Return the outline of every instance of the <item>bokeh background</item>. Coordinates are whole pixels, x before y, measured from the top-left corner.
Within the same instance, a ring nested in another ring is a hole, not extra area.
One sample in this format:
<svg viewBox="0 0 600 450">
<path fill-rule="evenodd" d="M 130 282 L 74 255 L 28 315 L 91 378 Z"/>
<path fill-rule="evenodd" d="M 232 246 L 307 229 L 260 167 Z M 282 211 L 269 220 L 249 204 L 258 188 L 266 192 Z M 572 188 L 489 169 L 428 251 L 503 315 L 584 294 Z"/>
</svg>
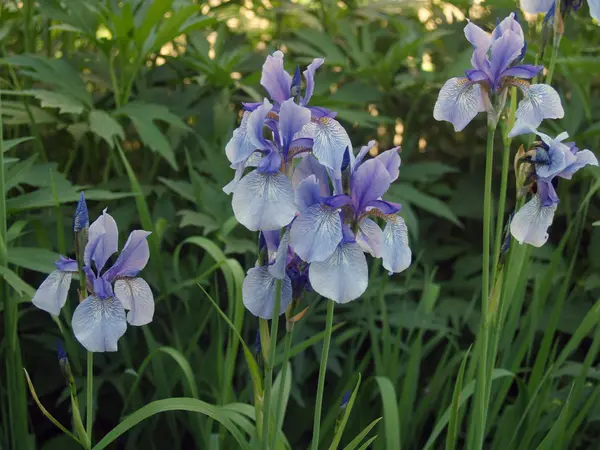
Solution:
<svg viewBox="0 0 600 450">
<path fill-rule="evenodd" d="M 323 446 L 329 445 L 344 392 L 354 387 L 359 371 L 363 381 L 343 444 L 378 417 L 384 417 L 371 434 L 380 435 L 371 448 L 391 450 L 395 432 L 404 449 L 443 448 L 445 431 L 435 428 L 451 402 L 459 366 L 478 329 L 480 282 L 485 120 L 482 114 L 461 134 L 432 118 L 433 104 L 444 81 L 470 67 L 471 48 L 461 32 L 469 18 L 490 31 L 497 19 L 519 10 L 514 1 L 246 0 L 242 1 L 148 0 L 5 0 L 0 7 L 0 75 L 5 158 L 8 266 L 2 267 L 0 413 L 0 449 L 9 450 L 8 396 L 22 397 L 29 422 L 21 438 L 44 450 L 75 448 L 38 410 L 23 382 L 4 375 L 27 367 L 40 400 L 63 423 L 68 425 L 70 403 L 56 355 L 57 336 L 64 340 L 78 385 L 84 386 L 85 353 L 68 331 L 69 307 L 61 319 L 66 339 L 49 315 L 29 305 L 33 293 L 59 254 L 73 255 L 72 218 L 79 191 L 85 189 L 92 219 L 106 206 L 119 224 L 122 241 L 131 228 L 153 230 L 151 262 L 144 274 L 156 294 L 157 308 L 152 325 L 128 329 L 118 353 L 95 355 L 96 436 L 101 436 L 138 407 L 155 399 L 192 395 L 212 404 L 252 403 L 252 389 L 247 367 L 230 331 L 197 284 L 201 284 L 235 322 L 249 346 L 254 342 L 259 321 L 242 309 L 240 285 L 245 271 L 256 262 L 257 237 L 235 222 L 228 197 L 220 190 L 233 176 L 223 150 L 239 120 L 241 101 L 261 101 L 260 70 L 267 54 L 281 49 L 289 72 L 319 56 L 327 59 L 317 75 L 313 104 L 336 110 L 356 149 L 376 138 L 373 154 L 401 144 L 401 178 L 390 189 L 389 200 L 402 203 L 414 257 L 411 269 L 390 278 L 376 261 L 371 264 L 371 283 L 363 298 L 337 309 L 325 391 Z M 519 303 L 500 342 L 497 367 L 517 375 L 495 380 L 486 447 L 496 449 L 598 448 L 600 416 L 598 350 L 600 335 L 598 304 L 600 271 L 600 203 L 595 191 L 575 237 L 560 241 L 599 173 L 589 168 L 558 188 L 561 201 L 548 245 L 533 252 L 513 297 Z M 592 22 L 586 4 L 567 19 L 554 79 L 566 112 L 564 120 L 544 123 L 550 135 L 567 130 L 581 148 L 600 149 L 600 27 Z M 292 449 L 307 449 L 310 436 L 326 304 L 313 293 L 303 300 L 309 311 L 294 331 L 291 391 L 283 429 Z M 235 448 L 235 444 L 214 422 L 191 413 L 171 412 L 150 418 L 119 439 L 112 448 Z M 534 63 L 542 41 L 541 21 L 519 15 L 528 39 L 527 63 Z M 559 447 L 544 439 L 558 422 L 565 428 Z M 501 152 L 498 138 L 493 197 L 498 195 Z M 540 375 L 568 348 L 559 369 L 542 379 Z M 514 176 L 510 175 L 507 215 L 514 207 Z M 467 414 L 458 435 L 468 433 Z"/>
</svg>

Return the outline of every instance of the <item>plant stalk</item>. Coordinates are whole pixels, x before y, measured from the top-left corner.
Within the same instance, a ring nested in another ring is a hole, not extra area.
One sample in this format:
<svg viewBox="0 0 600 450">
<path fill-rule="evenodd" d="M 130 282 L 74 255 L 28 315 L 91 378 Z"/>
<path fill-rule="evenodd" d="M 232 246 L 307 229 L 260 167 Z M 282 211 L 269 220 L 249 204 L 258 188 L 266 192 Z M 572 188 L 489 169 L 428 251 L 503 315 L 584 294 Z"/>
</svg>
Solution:
<svg viewBox="0 0 600 450">
<path fill-rule="evenodd" d="M 291 347 L 293 336 L 294 323 L 291 323 L 291 329 L 288 330 L 286 334 L 284 348 L 284 358 L 282 363 L 281 374 L 280 392 L 279 395 L 275 418 L 275 429 L 271 448 L 276 449 L 277 436 L 282 425 L 283 419 L 283 409 L 285 402 L 283 393 L 287 377 L 287 367 L 290 359 Z"/>
<path fill-rule="evenodd" d="M 314 417 L 312 445 L 311 446 L 311 450 L 317 450 L 319 445 L 320 427 L 324 387 L 327 365 L 329 349 L 332 335 L 334 304 L 333 300 L 328 300 L 327 311 L 326 326 L 322 352 L 320 365 L 316 400 Z"/>
</svg>

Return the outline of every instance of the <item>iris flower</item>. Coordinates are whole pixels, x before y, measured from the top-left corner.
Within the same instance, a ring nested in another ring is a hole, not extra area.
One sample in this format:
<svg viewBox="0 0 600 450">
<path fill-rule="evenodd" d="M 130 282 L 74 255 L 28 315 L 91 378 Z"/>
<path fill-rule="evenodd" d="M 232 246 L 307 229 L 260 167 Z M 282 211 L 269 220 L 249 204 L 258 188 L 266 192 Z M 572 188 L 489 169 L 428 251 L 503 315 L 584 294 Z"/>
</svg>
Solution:
<svg viewBox="0 0 600 450">
<path fill-rule="evenodd" d="M 535 77 L 544 67 L 525 64 L 520 64 L 526 52 L 526 45 L 522 29 L 513 13 L 498 24 L 491 34 L 470 22 L 465 27 L 464 32 L 467 39 L 473 46 L 474 50 L 471 61 L 473 68 L 466 71 L 466 77 L 449 79 L 441 89 L 434 110 L 434 118 L 439 121 L 443 120 L 453 123 L 456 132 L 463 130 L 479 112 L 486 112 L 495 121 L 504 105 L 508 86 L 517 86 L 525 97 L 520 101 L 516 114 L 516 126 L 526 124 L 535 128 L 546 118 L 562 118 L 564 113 L 559 96 L 551 86 L 544 84 L 531 84 L 525 80 Z M 497 100 L 493 107 L 493 97 Z"/>
<path fill-rule="evenodd" d="M 559 200 L 558 196 L 555 190 L 556 177 L 571 179 L 572 175 L 586 165 L 598 166 L 598 160 L 590 150 L 579 150 L 575 144 L 562 142 L 569 137 L 565 131 L 554 139 L 530 127 L 523 127 L 515 130 L 515 134 L 534 133 L 540 137 L 541 141 L 536 143 L 535 147 L 524 155 L 522 163 L 531 164 L 531 178 L 535 181 L 536 191 L 532 197 L 512 218 L 510 229 L 511 233 L 519 243 L 527 243 L 536 247 L 540 247 L 545 244 L 549 236 L 547 231 L 552 222 Z"/>
<path fill-rule="evenodd" d="M 531 14 L 540 13 L 546 14 L 553 13 L 556 4 L 556 0 L 521 0 L 520 4 L 523 11 Z M 600 21 L 600 0 L 588 0 L 588 3 L 590 11 L 590 15 L 595 19 Z M 582 0 L 561 0 L 561 11 L 569 9 L 576 11 L 581 7 Z"/>
<path fill-rule="evenodd" d="M 125 333 L 128 323 L 135 326 L 140 326 L 151 322 L 154 312 L 154 298 L 148 283 L 137 275 L 145 266 L 149 258 L 149 249 L 146 237 L 151 233 L 141 230 L 133 230 L 113 265 L 105 270 L 108 260 L 118 250 L 118 229 L 115 220 L 104 210 L 102 215 L 89 226 L 89 239 L 84 251 L 84 271 L 87 281 L 87 287 L 91 294 L 77 306 L 72 318 L 72 327 L 76 338 L 89 351 L 96 352 L 117 351 L 117 341 Z M 55 315 L 59 314 L 66 301 L 72 275 L 78 271 L 77 261 L 62 256 L 55 263 L 57 270 L 53 271 L 37 290 L 32 301 L 37 307 Z"/>
<path fill-rule="evenodd" d="M 350 184 L 345 188 L 334 177 L 334 195 L 331 195 L 327 171 L 308 154 L 297 168 L 293 180 L 296 185 L 296 201 L 300 214 L 291 225 L 290 242 L 298 256 L 309 263 L 309 280 L 312 287 L 318 293 L 339 303 L 345 303 L 357 298 L 366 290 L 368 282 L 368 269 L 364 252 L 383 259 L 383 265 L 389 272 L 401 272 L 410 265 L 411 255 L 405 222 L 398 214 L 400 205 L 381 200 L 391 183 L 398 178 L 400 162 L 397 148 L 389 150 L 372 159 L 363 162 L 365 155 L 376 142 L 372 142 L 363 147 L 352 164 L 348 155 L 343 183 Z M 383 231 L 372 218 L 385 219 L 387 225 Z"/>
</svg>

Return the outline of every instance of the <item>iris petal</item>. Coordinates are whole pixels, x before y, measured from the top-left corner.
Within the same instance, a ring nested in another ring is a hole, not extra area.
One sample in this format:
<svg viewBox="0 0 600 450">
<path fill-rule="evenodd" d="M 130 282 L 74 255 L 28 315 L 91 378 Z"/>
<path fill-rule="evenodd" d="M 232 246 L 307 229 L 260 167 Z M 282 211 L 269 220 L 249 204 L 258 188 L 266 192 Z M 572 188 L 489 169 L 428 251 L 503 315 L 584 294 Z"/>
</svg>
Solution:
<svg viewBox="0 0 600 450">
<path fill-rule="evenodd" d="M 283 53 L 280 51 L 275 51 L 272 56 L 268 55 L 262 69 L 262 73 L 260 83 L 269 93 L 272 100 L 278 103 L 282 103 L 290 97 L 290 90 L 292 81 L 292 77 L 284 70 L 283 63 Z"/>
<path fill-rule="evenodd" d="M 387 171 L 390 177 L 390 181 L 393 182 L 399 177 L 399 172 L 401 161 L 399 153 L 400 147 L 396 147 L 389 150 L 385 151 L 378 155 L 375 159 L 379 161 L 383 164 Z"/>
<path fill-rule="evenodd" d="M 570 164 L 560 173 L 557 175 L 566 179 L 571 179 L 572 175 L 584 166 L 589 165 L 598 166 L 598 161 L 595 155 L 589 150 L 581 150 L 575 154 L 576 161 Z"/>
<path fill-rule="evenodd" d="M 288 99 L 282 103 L 279 116 L 279 128 L 281 132 L 281 137 L 284 153 L 286 155 L 295 134 L 299 132 L 311 119 L 311 113 L 307 108 L 297 105 L 293 99 Z"/>
<path fill-rule="evenodd" d="M 296 137 L 307 137 L 313 139 L 313 154 L 319 161 L 323 165 L 333 170 L 335 177 L 341 177 L 341 167 L 344 154 L 347 147 L 352 148 L 350 140 L 347 133 L 340 123 L 329 117 L 323 117 L 312 121 L 306 125 Z"/>
<path fill-rule="evenodd" d="M 541 200 L 537 194 L 532 199 L 523 206 L 513 217 L 510 226 L 511 235 L 521 244 L 526 243 L 536 247 L 540 247 L 546 243 L 549 236 L 547 231 L 552 222 L 557 206 L 556 204 L 546 207 L 542 206 Z"/>
<path fill-rule="evenodd" d="M 247 274 L 243 282 L 242 290 L 243 302 L 246 308 L 254 315 L 264 319 L 271 319 L 275 302 L 276 288 L 275 290 L 276 279 L 270 272 L 266 266 L 251 268 Z M 292 299 L 292 287 L 290 278 L 286 275 L 282 281 L 282 289 L 280 303 L 280 314 L 284 313 Z"/>
<path fill-rule="evenodd" d="M 347 303 L 361 296 L 366 290 L 368 283 L 368 268 L 365 256 L 359 245 L 355 242 L 346 242 L 339 245 L 332 255 L 324 261 L 311 263 L 309 269 L 309 278 L 311 285 L 315 291 L 321 295 L 338 303 Z"/>
<path fill-rule="evenodd" d="M 138 326 L 146 325 L 152 321 L 154 313 L 155 307 L 154 297 L 149 285 L 144 279 L 138 277 L 134 278 L 127 278 L 119 279 L 115 282 L 114 291 L 116 297 L 122 304 L 125 309 L 130 311 L 127 314 L 127 320 L 131 325 Z"/>
<path fill-rule="evenodd" d="M 556 0 L 520 0 L 520 5 L 522 10 L 530 14 L 541 13 L 547 13 L 550 9 L 555 1 Z"/>
<path fill-rule="evenodd" d="M 288 252 L 290 241 L 290 233 L 289 229 L 286 229 L 279 243 L 275 257 L 275 261 L 274 264 L 268 266 L 269 271 L 274 278 L 281 279 L 285 278 L 286 270 L 285 272 L 286 267 Z"/>
<path fill-rule="evenodd" d="M 72 276 L 71 272 L 64 272 L 60 270 L 55 270 L 49 274 L 39 287 L 32 299 L 32 303 L 37 307 L 55 316 L 59 316 L 61 308 L 65 305 Z"/>
<path fill-rule="evenodd" d="M 90 225 L 88 235 L 88 243 L 84 251 L 84 259 L 85 265 L 90 265 L 93 260 L 99 273 L 102 270 L 106 262 L 118 249 L 118 230 L 117 225 L 113 217 L 107 213 L 105 209 L 100 217 Z"/>
<path fill-rule="evenodd" d="M 306 210 L 293 221 L 291 228 L 291 244 L 297 254 L 306 262 L 322 261 L 329 257 L 335 250 L 342 239 L 342 224 L 339 212 L 322 204 L 315 204 Z"/>
<path fill-rule="evenodd" d="M 525 96 L 520 102 L 516 112 L 516 122 L 513 130 L 518 128 L 525 124 L 534 128 L 538 127 L 544 119 L 555 119 L 564 117 L 564 112 L 559 95 L 551 86 L 544 84 L 536 84 L 528 86 L 524 84 L 519 85 Z M 515 133 L 511 130 L 511 135 Z"/>
<path fill-rule="evenodd" d="M 434 109 L 434 118 L 439 121 L 445 120 L 453 124 L 456 132 L 461 131 L 468 125 L 479 112 L 485 111 L 485 106 L 483 101 L 481 87 L 477 84 L 471 83 L 468 79 L 455 77 L 448 80 L 441 89 L 436 103 Z"/>
<path fill-rule="evenodd" d="M 465 36 L 470 43 L 477 49 L 479 49 L 487 51 L 491 44 L 491 35 L 478 26 L 473 23 L 469 21 L 467 25 L 465 26 L 464 31 Z"/>
<path fill-rule="evenodd" d="M 118 350 L 117 342 L 122 337 L 125 332 L 127 327 L 125 311 L 123 305 L 115 297 L 104 300 L 91 296 L 78 305 L 74 312 L 72 319 L 72 328 L 76 338 L 88 351 L 95 352 L 113 352 Z"/>
<path fill-rule="evenodd" d="M 388 221 L 383 233 L 382 258 L 384 267 L 387 271 L 398 273 L 403 271 L 410 266 L 412 254 L 411 250 L 408 244 L 408 234 L 405 222 L 400 216 L 395 216 Z"/>
<path fill-rule="evenodd" d="M 143 230 L 133 230 L 130 234 L 114 265 L 102 276 L 110 281 L 119 276 L 132 277 L 136 276 L 146 265 L 149 259 L 150 253 L 147 238 L 151 233 Z"/>
<path fill-rule="evenodd" d="M 522 35 L 521 38 L 511 30 L 507 30 L 497 39 L 492 43 L 491 52 L 491 69 L 496 85 L 500 82 L 500 76 L 520 55 L 524 44 Z"/>
<path fill-rule="evenodd" d="M 235 164 L 245 160 L 256 150 L 256 146 L 253 143 L 248 132 L 248 123 L 251 113 L 247 111 L 244 113 L 239 127 L 234 130 L 233 135 L 225 148 L 226 154 L 229 160 L 233 164 Z"/>
<path fill-rule="evenodd" d="M 372 201 L 382 197 L 389 187 L 391 183 L 389 174 L 385 166 L 377 159 L 370 159 L 360 165 L 353 175 L 351 184 L 352 188 L 351 197 L 352 195 L 352 201 L 355 211 L 359 214 L 364 211 L 367 205 Z"/>
<path fill-rule="evenodd" d="M 302 100 L 302 105 L 306 105 L 310 100 L 313 94 L 314 90 L 314 76 L 316 71 L 326 60 L 322 58 L 315 58 L 303 73 L 305 80 L 306 85 L 305 90 L 305 94 Z"/>
<path fill-rule="evenodd" d="M 363 218 L 359 223 L 359 229 L 356 237 L 356 241 L 364 252 L 369 253 L 374 257 L 378 258 L 381 257 L 383 237 L 382 230 L 376 222 L 368 218 Z"/>
<path fill-rule="evenodd" d="M 590 13 L 591 17 L 599 21 L 600 21 L 600 0 L 588 0 L 588 4 L 590 11 Z"/>
<path fill-rule="evenodd" d="M 252 231 L 263 230 L 273 230 L 278 229 L 290 223 L 296 214 L 296 208 L 294 200 L 294 193 L 289 179 L 281 173 L 265 173 L 255 170 L 242 178 L 238 184 L 233 194 L 232 205 L 237 221 Z"/>
<path fill-rule="evenodd" d="M 314 175 L 319 185 L 320 195 L 325 197 L 330 195 L 328 180 L 327 170 L 315 157 L 310 154 L 305 154 L 302 158 L 301 162 L 295 167 L 292 179 L 292 184 L 295 190 L 298 187 L 300 182 L 312 175 Z"/>
</svg>

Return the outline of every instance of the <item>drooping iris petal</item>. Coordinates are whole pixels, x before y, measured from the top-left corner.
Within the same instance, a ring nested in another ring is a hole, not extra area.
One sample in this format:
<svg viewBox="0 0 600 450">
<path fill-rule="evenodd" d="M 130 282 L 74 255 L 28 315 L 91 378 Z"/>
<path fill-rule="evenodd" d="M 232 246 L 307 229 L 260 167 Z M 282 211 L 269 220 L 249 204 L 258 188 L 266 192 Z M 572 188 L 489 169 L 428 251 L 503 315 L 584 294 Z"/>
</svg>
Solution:
<svg viewBox="0 0 600 450">
<path fill-rule="evenodd" d="M 278 229 L 290 223 L 294 217 L 297 211 L 294 200 L 294 193 L 289 179 L 283 173 L 265 173 L 255 170 L 242 178 L 233 193 L 232 206 L 237 221 L 252 231 L 263 230 L 273 230 Z"/>
<path fill-rule="evenodd" d="M 54 262 L 55 266 L 61 271 L 66 272 L 77 272 L 78 270 L 78 266 L 77 261 L 60 255 L 58 260 Z"/>
<path fill-rule="evenodd" d="M 95 352 L 113 352 L 118 350 L 117 342 L 122 337 L 125 332 L 127 327 L 125 311 L 121 302 L 115 298 L 102 300 L 94 296 L 90 296 L 77 306 L 72 317 L 72 327 L 74 334 L 77 339 L 88 351 Z"/>
<path fill-rule="evenodd" d="M 137 277 L 131 278 L 117 279 L 114 286 L 114 293 L 116 297 L 122 304 L 124 308 L 129 311 L 127 314 L 127 322 L 135 326 L 140 326 L 148 324 L 152 321 L 155 309 L 154 297 L 151 289 L 147 282 L 142 278 Z"/>
<path fill-rule="evenodd" d="M 268 268 L 272 276 L 278 279 L 282 279 L 285 277 L 286 269 L 285 271 L 287 260 L 288 250 L 290 242 L 290 230 L 286 229 L 279 243 L 275 257 L 275 261 L 274 264 L 269 265 Z"/>
<path fill-rule="evenodd" d="M 151 233 L 143 230 L 133 230 L 130 234 L 125 244 L 114 265 L 103 275 L 107 280 L 111 281 L 118 276 L 127 277 L 135 277 L 146 265 L 149 259 L 150 253 L 147 238 Z"/>
<path fill-rule="evenodd" d="M 310 175 L 310 176 L 301 181 L 297 186 L 295 192 L 295 201 L 298 209 L 302 214 L 312 206 L 321 202 L 322 197 L 321 194 L 321 189 L 315 175 Z"/>
<path fill-rule="evenodd" d="M 263 137 L 263 131 L 268 113 L 272 110 L 272 104 L 266 99 L 264 99 L 263 104 L 253 111 L 248 118 L 246 130 L 250 144 L 252 145 L 257 149 L 265 150 L 270 149 L 272 145 Z"/>
<path fill-rule="evenodd" d="M 266 266 L 250 268 L 243 282 L 242 289 L 243 302 L 246 308 L 254 315 L 264 319 L 268 319 L 272 318 L 276 292 L 276 279 L 270 272 Z M 280 301 L 280 314 L 284 313 L 292 299 L 292 287 L 290 279 L 286 274 L 282 281 L 282 289 Z"/>
<path fill-rule="evenodd" d="M 500 76 L 511 64 L 521 54 L 521 50 L 523 46 L 523 38 L 519 36 L 510 30 L 507 30 L 498 38 L 493 41 L 491 48 L 491 70 L 494 77 L 495 84 L 494 88 L 497 88 L 501 80 Z"/>
<path fill-rule="evenodd" d="M 339 245 L 331 256 L 324 261 L 311 263 L 309 269 L 309 278 L 312 288 L 321 295 L 338 303 L 347 303 L 361 296 L 366 290 L 368 283 L 368 268 L 365 256 L 359 245 L 355 242 L 344 242 Z"/>
<path fill-rule="evenodd" d="M 520 5 L 522 10 L 530 14 L 541 13 L 546 14 L 550 9 L 555 1 L 556 0 L 520 0 Z"/>
<path fill-rule="evenodd" d="M 383 164 L 387 171 L 390 177 L 390 181 L 393 182 L 399 177 L 399 171 L 401 160 L 399 153 L 400 147 L 395 147 L 380 154 L 375 158 Z"/>
<path fill-rule="evenodd" d="M 114 296 L 114 294 L 111 282 L 103 276 L 97 277 L 95 276 L 87 281 L 91 281 L 93 293 L 100 299 L 106 299 L 110 298 Z"/>
<path fill-rule="evenodd" d="M 329 257 L 335 250 L 342 239 L 342 223 L 339 211 L 322 204 L 318 203 L 305 210 L 301 215 L 296 218 L 292 224 L 290 237 L 292 246 L 297 255 L 307 262 L 322 261 Z"/>
<path fill-rule="evenodd" d="M 589 150 L 582 150 L 575 153 L 575 161 L 570 164 L 560 173 L 557 175 L 566 179 L 571 179 L 572 175 L 584 166 L 589 165 L 598 166 L 598 161 L 595 155 Z"/>
<path fill-rule="evenodd" d="M 356 212 L 359 214 L 365 209 L 368 203 L 383 196 L 391 184 L 389 174 L 383 163 L 376 159 L 371 159 L 360 165 L 352 177 L 351 190 L 352 203 Z"/>
<path fill-rule="evenodd" d="M 552 222 L 557 206 L 556 204 L 546 207 L 542 206 L 541 201 L 538 195 L 534 195 L 531 200 L 524 205 L 513 217 L 510 226 L 511 235 L 521 244 L 526 243 L 536 247 L 540 247 L 547 242 L 549 236 L 547 231 Z"/>
<path fill-rule="evenodd" d="M 485 107 L 480 86 L 471 82 L 466 78 L 459 78 L 455 77 L 448 80 L 441 89 L 434 108 L 434 118 L 439 121 L 445 120 L 453 124 L 456 132 L 461 131 L 468 125 L 479 112 L 485 112 Z"/>
<path fill-rule="evenodd" d="M 231 168 L 235 169 L 234 177 L 231 182 L 226 185 L 222 188 L 223 192 L 228 195 L 232 194 L 236 187 L 239 182 L 243 176 L 245 169 L 249 167 L 257 167 L 262 159 L 262 154 L 258 152 L 255 152 L 245 161 L 230 165 Z"/>
<path fill-rule="evenodd" d="M 296 137 L 308 137 L 313 139 L 313 148 L 312 153 L 319 161 L 323 165 L 333 170 L 335 177 L 339 178 L 341 175 L 341 167 L 344 154 L 347 147 L 352 148 L 350 140 L 346 131 L 337 121 L 329 117 L 323 117 L 314 120 L 307 124 Z"/>
<path fill-rule="evenodd" d="M 32 303 L 37 307 L 55 316 L 59 316 L 61 308 L 65 305 L 72 277 L 72 273 L 59 270 L 55 270 L 49 274 L 39 287 L 32 299 Z"/>
<path fill-rule="evenodd" d="M 113 217 L 108 213 L 106 208 L 100 217 L 89 226 L 88 243 L 84 251 L 84 259 L 85 265 L 90 265 L 93 260 L 99 273 L 102 270 L 106 262 L 118 249 L 118 230 L 117 225 Z"/>
<path fill-rule="evenodd" d="M 535 162 L 535 170 L 538 177 L 551 179 L 566 168 L 570 161 L 576 159 L 569 150 L 567 146 L 558 142 L 554 142 L 548 149 L 538 148 L 533 159 Z"/>
<path fill-rule="evenodd" d="M 279 116 L 279 125 L 280 133 L 284 155 L 286 155 L 295 134 L 299 132 L 304 126 L 310 122 L 311 118 L 310 110 L 302 106 L 297 105 L 294 101 L 294 99 L 288 99 L 281 104 Z"/>
<path fill-rule="evenodd" d="M 411 250 L 408 244 L 408 234 L 405 222 L 400 216 L 393 216 L 387 223 L 383 232 L 382 259 L 384 268 L 388 271 L 398 273 L 403 271 L 410 266 L 412 254 Z"/>
<path fill-rule="evenodd" d="M 278 103 L 281 103 L 290 98 L 290 90 L 292 81 L 292 77 L 286 72 L 283 66 L 283 53 L 280 51 L 275 51 L 272 56 L 268 55 L 262 69 L 262 73 L 260 83 L 269 93 L 272 100 Z"/>
<path fill-rule="evenodd" d="M 542 207 L 550 206 L 558 203 L 559 199 L 554 187 L 551 181 L 543 179 L 537 179 L 537 195 L 539 196 Z"/>
<path fill-rule="evenodd" d="M 248 123 L 251 113 L 245 110 L 239 127 L 234 130 L 233 135 L 225 147 L 226 154 L 229 161 L 233 164 L 246 160 L 257 148 L 253 143 L 248 132 Z"/>
<path fill-rule="evenodd" d="M 525 124 L 534 128 L 538 127 L 544 119 L 555 119 L 564 117 L 564 112 L 559 95 L 551 86 L 544 84 L 536 84 L 528 86 L 523 83 L 518 85 L 524 93 L 524 97 L 519 104 L 516 113 L 516 117 L 515 128 L 517 129 Z"/>
<path fill-rule="evenodd" d="M 305 88 L 305 94 L 301 102 L 304 107 L 310 100 L 313 94 L 314 90 L 314 76 L 316 71 L 326 60 L 322 58 L 315 58 L 303 73 L 305 80 L 306 85 Z"/>
<path fill-rule="evenodd" d="M 600 0 L 588 0 L 588 5 L 590 10 L 590 14 L 592 18 L 597 19 L 595 20 L 600 21 Z"/>
<path fill-rule="evenodd" d="M 477 49 L 487 51 L 491 44 L 491 35 L 478 26 L 473 23 L 469 21 L 467 25 L 465 26 L 464 31 L 465 36 L 470 43 Z"/>
<path fill-rule="evenodd" d="M 301 162 L 296 167 L 292 176 L 292 185 L 295 190 L 299 187 L 300 182 L 312 175 L 316 176 L 316 180 L 319 184 L 319 191 L 321 196 L 325 197 L 330 195 L 330 192 L 328 182 L 328 177 L 326 168 L 321 164 L 318 161 L 315 157 L 310 154 L 306 154 L 302 158 Z"/>
<path fill-rule="evenodd" d="M 371 209 L 375 209 L 386 215 L 394 214 L 398 213 L 401 209 L 401 205 L 397 203 L 390 202 L 382 200 L 374 200 L 367 203 L 367 211 L 371 211 Z"/>
<path fill-rule="evenodd" d="M 540 65 L 536 66 L 536 65 L 523 64 L 512 67 L 504 71 L 500 75 L 500 77 L 505 77 L 510 76 L 518 78 L 526 79 L 530 79 L 534 77 L 540 73 L 543 70 L 544 66 Z"/>
<path fill-rule="evenodd" d="M 356 241 L 364 252 L 369 253 L 374 257 L 377 258 L 381 257 L 383 237 L 383 234 L 381 229 L 377 223 L 370 219 L 365 217 L 359 221 L 359 229 L 356 237 Z"/>
</svg>

